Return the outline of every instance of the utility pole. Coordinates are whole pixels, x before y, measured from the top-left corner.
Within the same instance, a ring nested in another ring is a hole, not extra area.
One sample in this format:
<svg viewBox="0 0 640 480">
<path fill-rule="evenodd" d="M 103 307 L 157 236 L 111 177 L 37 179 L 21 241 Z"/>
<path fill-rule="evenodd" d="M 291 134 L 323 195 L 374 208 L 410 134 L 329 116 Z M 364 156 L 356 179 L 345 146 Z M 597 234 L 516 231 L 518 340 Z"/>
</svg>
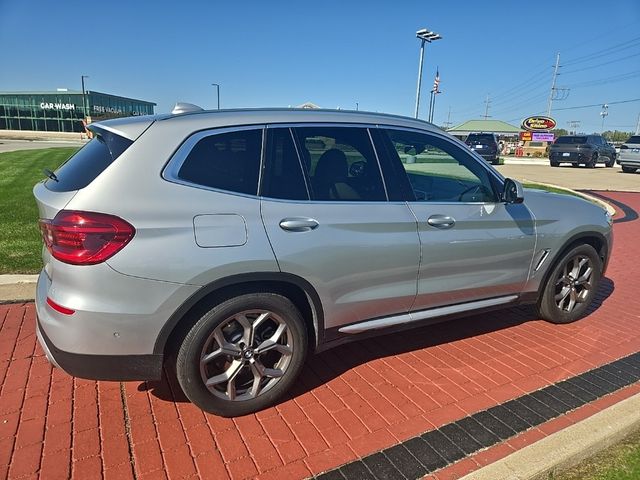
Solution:
<svg viewBox="0 0 640 480">
<path fill-rule="evenodd" d="M 602 107 L 600 114 L 602 116 L 602 120 L 601 133 L 604 133 L 604 124 L 606 116 L 608 116 L 608 104 L 603 104 Z"/>
<path fill-rule="evenodd" d="M 640 135 L 640 113 L 638 116 L 638 119 L 635 131 L 635 135 Z"/>
<path fill-rule="evenodd" d="M 553 75 L 551 89 L 548 102 L 547 112 L 547 116 L 551 116 L 551 112 L 553 97 L 555 93 L 556 89 L 556 80 L 558 72 L 559 65 L 560 53 L 557 53 L 556 61 Z"/>
<path fill-rule="evenodd" d="M 490 117 L 489 112 L 489 107 L 491 102 L 489 93 L 487 96 L 485 102 L 485 112 L 484 116 L 483 116 L 485 120 L 489 118 Z"/>
</svg>

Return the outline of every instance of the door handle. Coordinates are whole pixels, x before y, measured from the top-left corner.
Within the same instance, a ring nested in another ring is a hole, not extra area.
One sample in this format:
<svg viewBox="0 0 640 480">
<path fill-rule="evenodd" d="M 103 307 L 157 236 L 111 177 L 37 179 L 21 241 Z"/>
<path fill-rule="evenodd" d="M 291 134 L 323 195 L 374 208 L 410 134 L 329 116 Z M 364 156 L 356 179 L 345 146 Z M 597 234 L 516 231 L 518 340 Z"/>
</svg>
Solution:
<svg viewBox="0 0 640 480">
<path fill-rule="evenodd" d="M 299 218 L 286 218 L 280 221 L 279 226 L 284 230 L 294 232 L 301 232 L 310 231 L 318 227 L 319 223 L 315 219 L 309 218 Z"/>
<path fill-rule="evenodd" d="M 455 221 L 452 217 L 443 215 L 436 214 L 429 217 L 427 221 L 428 224 L 434 227 L 442 229 L 447 229 L 452 227 L 455 225 Z"/>
</svg>

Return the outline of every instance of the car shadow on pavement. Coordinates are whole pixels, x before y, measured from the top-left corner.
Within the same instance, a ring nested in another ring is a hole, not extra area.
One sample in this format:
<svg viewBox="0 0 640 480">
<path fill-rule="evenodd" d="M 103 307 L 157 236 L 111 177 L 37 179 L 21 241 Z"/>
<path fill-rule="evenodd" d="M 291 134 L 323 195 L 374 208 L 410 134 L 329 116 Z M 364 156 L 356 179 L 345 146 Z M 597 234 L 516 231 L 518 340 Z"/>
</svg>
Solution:
<svg viewBox="0 0 640 480">
<path fill-rule="evenodd" d="M 286 402 L 314 389 L 358 366 L 377 359 L 425 349 L 510 328 L 531 321 L 540 321 L 534 305 L 525 305 L 469 316 L 431 325 L 365 339 L 342 345 L 316 355 L 310 355 L 296 385 L 275 405 Z M 143 382 L 137 386 L 139 391 L 148 391 L 157 398 L 178 403 L 189 402 L 176 380 L 171 365 L 167 365 L 160 382 Z M 611 279 L 604 277 L 601 281 L 595 298 L 588 310 L 588 315 L 596 311 L 613 293 L 615 286 Z"/>
</svg>

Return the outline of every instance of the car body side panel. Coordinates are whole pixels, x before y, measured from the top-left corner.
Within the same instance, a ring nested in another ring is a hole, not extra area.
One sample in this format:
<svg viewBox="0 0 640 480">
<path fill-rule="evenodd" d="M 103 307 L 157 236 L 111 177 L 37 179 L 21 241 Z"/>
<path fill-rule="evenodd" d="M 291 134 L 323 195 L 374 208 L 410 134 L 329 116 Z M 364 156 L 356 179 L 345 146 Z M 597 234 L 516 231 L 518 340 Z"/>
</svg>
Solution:
<svg viewBox="0 0 640 480">
<path fill-rule="evenodd" d="M 415 297 L 419 258 L 420 254 L 415 219 L 406 203 L 316 202 L 288 202 L 262 199 L 262 211 L 265 227 L 282 271 L 302 277 L 312 284 L 321 298 L 324 311 L 325 329 L 351 323 L 374 317 L 407 312 Z M 278 225 L 284 218 L 312 218 L 318 222 L 318 227 L 310 231 L 298 232 L 285 231 Z"/>
<path fill-rule="evenodd" d="M 161 178 L 163 168 L 180 144 L 192 133 L 192 129 L 182 129 L 168 122 L 156 122 L 88 187 L 79 191 L 66 208 L 109 213 L 120 217 L 135 226 L 136 234 L 127 247 L 108 260 L 109 266 L 123 274 L 139 277 L 186 284 L 205 285 L 222 277 L 251 272 L 278 271 L 277 263 L 268 242 L 260 216 L 260 203 L 255 196 L 241 195 L 173 183 Z M 206 248 L 207 245 L 225 244 L 229 240 L 221 233 L 220 243 L 209 237 L 204 247 L 197 244 L 194 226 L 203 215 L 221 218 L 229 214 L 234 214 L 238 225 L 244 223 L 246 230 L 246 242 L 243 234 L 236 246 Z"/>
<path fill-rule="evenodd" d="M 581 235 L 599 235 L 607 242 L 606 249 L 607 254 L 610 254 L 613 240 L 611 230 L 606 220 L 606 212 L 602 207 L 580 198 L 569 195 L 562 195 L 539 190 L 527 189 L 525 195 L 525 203 L 535 215 L 538 235 L 537 253 L 548 250 L 549 254 L 544 262 L 537 271 L 532 272 L 525 288 L 525 292 L 535 292 L 539 289 L 547 271 L 553 267 L 554 261 L 570 239 L 579 239 Z"/>
<path fill-rule="evenodd" d="M 522 204 L 506 205 L 502 203 L 445 203 L 411 202 L 410 205 L 418 220 L 420 237 L 423 252 L 418 285 L 418 294 L 413 310 L 417 310 L 520 293 L 524 287 L 528 275 L 536 240 L 534 220 L 526 206 Z M 443 215 L 455 219 L 455 225 L 448 229 L 439 229 L 428 224 L 427 219 L 433 215 Z"/>
</svg>

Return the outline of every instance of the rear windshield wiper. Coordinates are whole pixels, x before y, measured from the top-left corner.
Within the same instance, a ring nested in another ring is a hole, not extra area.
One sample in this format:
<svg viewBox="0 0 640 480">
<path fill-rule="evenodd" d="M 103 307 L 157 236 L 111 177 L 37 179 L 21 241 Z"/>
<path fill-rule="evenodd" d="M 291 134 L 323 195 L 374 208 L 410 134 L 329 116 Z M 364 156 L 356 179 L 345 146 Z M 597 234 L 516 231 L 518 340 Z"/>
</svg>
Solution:
<svg viewBox="0 0 640 480">
<path fill-rule="evenodd" d="M 50 170 L 45 168 L 46 169 L 43 169 L 44 174 L 50 179 L 56 181 L 54 182 L 59 182 L 59 180 L 58 178 L 53 171 Z"/>
</svg>

